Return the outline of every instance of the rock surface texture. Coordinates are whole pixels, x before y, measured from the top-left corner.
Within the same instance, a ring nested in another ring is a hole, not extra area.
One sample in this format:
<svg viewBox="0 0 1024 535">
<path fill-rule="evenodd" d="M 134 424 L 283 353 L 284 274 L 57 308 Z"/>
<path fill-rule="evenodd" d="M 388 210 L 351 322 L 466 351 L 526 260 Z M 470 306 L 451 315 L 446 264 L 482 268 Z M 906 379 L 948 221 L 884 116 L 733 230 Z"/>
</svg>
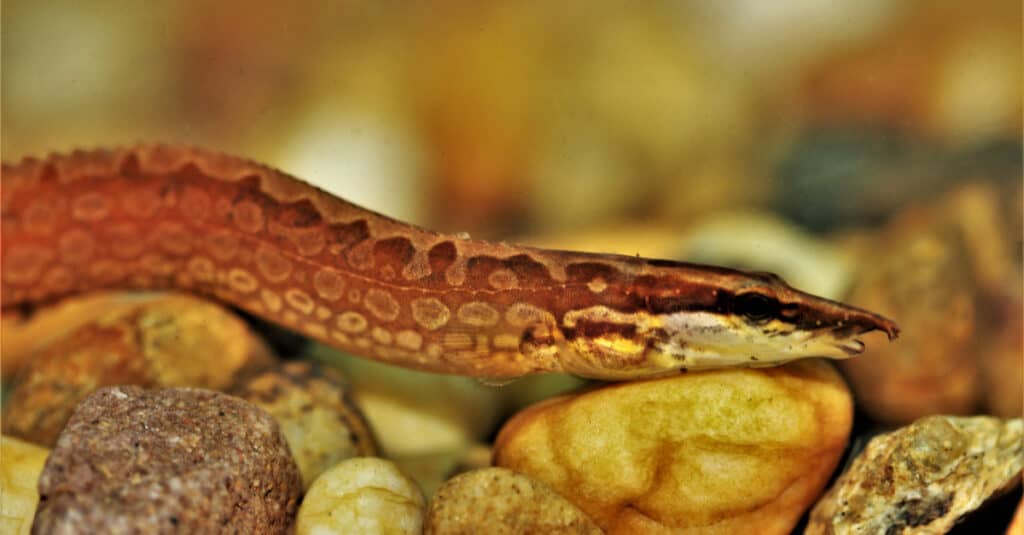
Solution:
<svg viewBox="0 0 1024 535">
<path fill-rule="evenodd" d="M 263 411 L 240 399 L 207 390 L 180 388 L 148 391 L 132 386 L 99 389 L 84 400 L 77 408 L 48 459 L 39 481 L 40 498 L 32 533 L 186 533 L 193 535 L 212 533 L 282 533 L 291 525 L 302 488 L 299 472 L 275 421 Z"/>
<path fill-rule="evenodd" d="M 513 417 L 500 432 L 495 445 L 495 464 L 524 474 L 547 485 L 579 507 L 609 533 L 663 532 L 690 533 L 789 533 L 826 484 L 845 447 L 852 420 L 852 400 L 846 385 L 831 365 L 820 360 L 807 360 L 775 368 L 691 373 L 664 379 L 616 384 L 578 395 L 556 398 L 531 407 Z"/>
<path fill-rule="evenodd" d="M 3 433 L 51 447 L 78 404 L 92 391 L 103 386 L 134 385 L 146 387 L 190 387 L 223 390 L 242 378 L 270 365 L 274 360 L 264 342 L 236 315 L 223 307 L 192 296 L 180 294 L 156 294 L 130 301 L 116 294 L 102 294 L 106 301 L 88 306 L 108 305 L 102 312 L 96 312 L 92 318 L 27 358 L 21 372 L 12 383 L 10 396 L 3 405 Z"/>
<path fill-rule="evenodd" d="M 385 459 L 370 457 L 359 457 L 345 460 L 320 475 L 309 489 L 298 512 L 295 531 L 296 535 L 418 535 L 422 533 L 424 501 L 421 491 L 409 477 L 400 471 L 395 463 Z"/>
<path fill-rule="evenodd" d="M 447 481 L 433 498 L 427 513 L 425 531 L 426 535 L 466 535 L 482 532 L 498 535 L 509 535 L 523 533 L 539 533 L 563 535 L 599 535 L 603 532 L 585 513 L 547 486 L 521 474 L 502 468 L 493 467 L 474 470 L 457 476 Z"/>
<path fill-rule="evenodd" d="M 823 534 L 888 533 L 945 533 L 964 515 L 976 509 L 988 499 L 1016 482 L 1024 465 L 1024 419 L 1002 420 L 990 417 L 962 417 L 935 416 L 922 419 L 906 427 L 874 438 L 813 510 L 806 533 L 810 535 Z"/>
<path fill-rule="evenodd" d="M 302 475 L 305 490 L 323 472 L 345 459 L 357 456 L 375 456 L 378 452 L 374 436 L 371 428 L 349 394 L 347 384 L 339 373 L 332 369 L 308 362 L 287 362 L 252 378 L 237 387 L 232 393 L 264 409 L 276 419 L 286 439 Z"/>
<path fill-rule="evenodd" d="M 36 487 L 36 483 L 49 453 L 48 449 L 7 436 L 0 436 L 0 533 L 11 535 L 24 535 L 30 533 L 32 522 L 39 497 Z"/>
</svg>

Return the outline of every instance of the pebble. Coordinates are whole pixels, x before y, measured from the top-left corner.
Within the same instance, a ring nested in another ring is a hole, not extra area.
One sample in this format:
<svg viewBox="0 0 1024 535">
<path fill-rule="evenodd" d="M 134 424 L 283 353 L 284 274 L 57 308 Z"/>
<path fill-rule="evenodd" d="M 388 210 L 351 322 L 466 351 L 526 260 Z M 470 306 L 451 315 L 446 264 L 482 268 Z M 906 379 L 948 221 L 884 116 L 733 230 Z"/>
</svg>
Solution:
<svg viewBox="0 0 1024 535">
<path fill-rule="evenodd" d="M 26 535 L 30 533 L 32 522 L 39 498 L 36 485 L 50 450 L 11 437 L 0 436 L 0 499 L 0 533 L 12 535 Z"/>
<path fill-rule="evenodd" d="M 939 414 L 967 415 L 974 411 L 981 401 L 981 374 L 978 343 L 979 308 L 969 266 L 959 233 L 953 226 L 939 222 L 927 213 L 908 210 L 881 235 L 876 238 L 870 253 L 865 256 L 863 272 L 845 301 L 897 320 L 901 329 L 900 337 L 890 343 L 870 343 L 862 355 L 840 362 L 840 367 L 846 375 L 862 409 L 876 421 L 895 426 L 904 425 L 928 415 Z"/>
<path fill-rule="evenodd" d="M 76 409 L 47 460 L 39 481 L 40 502 L 32 533 L 187 533 L 193 535 L 229 532 L 244 533 L 282 533 L 291 525 L 302 489 L 299 472 L 275 421 L 266 412 L 240 399 L 212 391 L 187 388 L 148 390 L 133 386 L 101 388 L 88 396 Z"/>
<path fill-rule="evenodd" d="M 285 363 L 251 378 L 232 391 L 232 393 L 262 408 L 276 419 L 301 472 L 305 490 L 323 472 L 341 461 L 352 457 L 377 455 L 378 449 L 373 432 L 362 413 L 349 394 L 347 384 L 338 372 L 315 363 L 294 361 Z"/>
<path fill-rule="evenodd" d="M 155 294 L 129 301 L 120 294 L 106 294 L 107 311 L 96 311 L 97 303 L 75 307 L 94 311 L 90 320 L 57 338 L 30 358 L 12 383 L 9 397 L 3 405 L 2 431 L 6 434 L 51 447 L 78 403 L 93 390 L 105 386 L 132 384 L 147 387 L 194 387 L 223 390 L 239 379 L 267 366 L 274 360 L 265 344 L 239 317 L 223 307 L 198 298 L 181 294 Z M 55 333 L 62 330 L 52 326 Z"/>
<path fill-rule="evenodd" d="M 789 533 L 801 516 L 823 490 L 846 445 L 852 422 L 853 399 L 838 373 L 829 363 L 813 358 L 775 368 L 726 370 L 692 373 L 661 379 L 613 384 L 574 396 L 565 396 L 542 402 L 516 414 L 501 430 L 494 446 L 494 464 L 523 474 L 550 487 L 585 512 L 607 533 L 630 533 L 674 530 L 707 533 Z"/>
<path fill-rule="evenodd" d="M 522 533 L 569 534 L 585 534 L 598 535 L 602 532 L 595 522 L 577 507 L 549 487 L 526 476 L 503 468 L 492 467 L 479 469 L 461 474 L 447 481 L 433 498 L 426 515 L 425 535 L 456 535 L 477 533 L 483 531 L 496 535 L 508 535 Z"/>
<path fill-rule="evenodd" d="M 932 416 L 917 421 L 910 425 L 874 438 L 812 511 L 806 534 L 905 533 L 946 533 L 962 517 L 982 505 L 986 500 L 1016 484 L 1024 466 L 1024 419 L 1005 420 L 986 416 L 968 417 Z"/>
<path fill-rule="evenodd" d="M 365 457 L 345 460 L 320 475 L 307 492 L 297 516 L 296 535 L 373 534 L 406 535 L 418 535 L 422 533 L 424 500 L 421 492 L 414 482 L 391 461 L 379 458 Z"/>
</svg>

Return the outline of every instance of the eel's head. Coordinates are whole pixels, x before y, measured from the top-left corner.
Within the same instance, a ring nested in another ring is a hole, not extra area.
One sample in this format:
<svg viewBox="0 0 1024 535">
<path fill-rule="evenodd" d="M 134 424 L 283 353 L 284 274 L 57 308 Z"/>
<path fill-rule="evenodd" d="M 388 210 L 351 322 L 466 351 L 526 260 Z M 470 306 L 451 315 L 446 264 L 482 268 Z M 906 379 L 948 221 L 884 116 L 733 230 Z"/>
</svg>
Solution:
<svg viewBox="0 0 1024 535">
<path fill-rule="evenodd" d="M 665 375 L 676 371 L 751 366 L 771 366 L 802 358 L 816 357 L 847 358 L 862 352 L 866 346 L 857 336 L 875 330 L 886 332 L 890 341 L 898 336 L 898 326 L 892 321 L 874 313 L 794 289 L 777 276 L 769 273 L 751 273 L 719 268 L 662 262 L 653 273 L 635 285 L 637 308 L 625 313 L 601 306 L 566 314 L 565 323 L 577 332 L 588 325 L 606 325 L 604 334 L 568 339 L 576 357 L 569 361 L 574 373 L 605 379 L 621 379 Z"/>
</svg>

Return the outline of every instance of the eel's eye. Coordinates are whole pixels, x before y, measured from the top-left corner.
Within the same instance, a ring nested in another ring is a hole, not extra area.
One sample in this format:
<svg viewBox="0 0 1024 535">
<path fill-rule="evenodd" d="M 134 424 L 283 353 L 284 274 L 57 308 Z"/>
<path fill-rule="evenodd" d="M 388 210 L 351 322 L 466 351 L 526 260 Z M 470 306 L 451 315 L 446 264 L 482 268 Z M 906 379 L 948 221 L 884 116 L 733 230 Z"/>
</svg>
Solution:
<svg viewBox="0 0 1024 535">
<path fill-rule="evenodd" d="M 737 296 L 734 302 L 734 311 L 753 321 L 765 321 L 775 316 L 779 313 L 780 303 L 773 298 L 757 293 L 742 294 Z"/>
</svg>

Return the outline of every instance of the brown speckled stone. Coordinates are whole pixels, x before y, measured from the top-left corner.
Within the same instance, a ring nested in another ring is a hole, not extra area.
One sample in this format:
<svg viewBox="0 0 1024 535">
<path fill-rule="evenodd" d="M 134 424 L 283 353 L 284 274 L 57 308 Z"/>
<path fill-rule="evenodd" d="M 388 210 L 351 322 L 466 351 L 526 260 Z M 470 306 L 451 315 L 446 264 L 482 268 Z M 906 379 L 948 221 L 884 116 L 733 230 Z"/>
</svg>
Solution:
<svg viewBox="0 0 1024 535">
<path fill-rule="evenodd" d="M 1014 485 L 1024 467 L 1024 419 L 1003 420 L 986 416 L 968 417 L 932 416 L 917 421 L 906 427 L 875 437 L 813 509 L 805 535 L 881 533 L 946 533 L 963 516 L 979 507 L 987 500 Z"/>
<path fill-rule="evenodd" d="M 186 533 L 193 535 L 208 533 L 283 533 L 292 522 L 302 487 L 298 469 L 274 420 L 260 409 L 238 398 L 207 390 L 182 388 L 147 391 L 133 386 L 103 388 L 88 396 L 78 407 L 62 433 L 39 478 L 40 501 L 32 533 Z"/>
</svg>

